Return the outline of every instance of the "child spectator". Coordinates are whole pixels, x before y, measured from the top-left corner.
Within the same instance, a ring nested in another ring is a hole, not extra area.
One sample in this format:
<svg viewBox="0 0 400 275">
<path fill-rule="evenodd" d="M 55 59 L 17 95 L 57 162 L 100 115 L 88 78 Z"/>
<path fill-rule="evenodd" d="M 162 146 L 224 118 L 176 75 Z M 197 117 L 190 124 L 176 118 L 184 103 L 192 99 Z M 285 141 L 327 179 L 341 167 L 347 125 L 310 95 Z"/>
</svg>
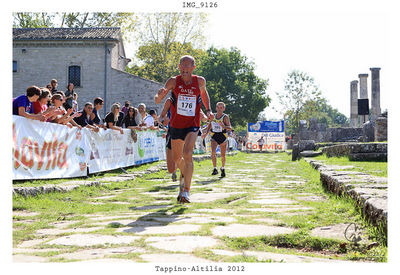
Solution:
<svg viewBox="0 0 400 275">
<path fill-rule="evenodd" d="M 36 120 L 45 121 L 46 117 L 42 114 L 34 114 L 33 109 L 33 102 L 36 102 L 41 94 L 41 90 L 36 86 L 31 86 L 27 88 L 26 95 L 21 95 L 14 99 L 13 102 L 13 115 L 17 115 Z"/>
</svg>

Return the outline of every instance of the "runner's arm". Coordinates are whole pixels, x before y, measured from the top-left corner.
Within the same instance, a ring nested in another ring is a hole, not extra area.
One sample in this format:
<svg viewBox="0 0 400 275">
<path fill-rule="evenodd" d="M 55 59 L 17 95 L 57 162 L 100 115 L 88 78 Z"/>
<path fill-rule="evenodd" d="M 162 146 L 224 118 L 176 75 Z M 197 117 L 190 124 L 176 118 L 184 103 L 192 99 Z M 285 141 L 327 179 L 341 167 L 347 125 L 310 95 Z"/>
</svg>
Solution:
<svg viewBox="0 0 400 275">
<path fill-rule="evenodd" d="M 231 128 L 230 120 L 228 115 L 227 114 L 224 118 L 224 122 L 225 126 L 223 126 L 228 132 L 232 131 L 232 126 Z"/>
<path fill-rule="evenodd" d="M 203 104 L 204 105 L 206 109 L 206 113 L 207 117 L 209 120 L 213 120 L 214 119 L 214 115 L 211 110 L 210 99 L 209 95 L 206 89 L 206 81 L 203 77 L 199 77 L 198 79 L 200 88 L 200 93 Z"/>
<path fill-rule="evenodd" d="M 154 97 L 155 102 L 156 104 L 160 104 L 165 97 L 168 93 L 170 90 L 174 89 L 176 83 L 176 79 L 175 78 L 172 78 L 168 79 L 164 87 L 158 90 L 158 91 Z"/>
</svg>

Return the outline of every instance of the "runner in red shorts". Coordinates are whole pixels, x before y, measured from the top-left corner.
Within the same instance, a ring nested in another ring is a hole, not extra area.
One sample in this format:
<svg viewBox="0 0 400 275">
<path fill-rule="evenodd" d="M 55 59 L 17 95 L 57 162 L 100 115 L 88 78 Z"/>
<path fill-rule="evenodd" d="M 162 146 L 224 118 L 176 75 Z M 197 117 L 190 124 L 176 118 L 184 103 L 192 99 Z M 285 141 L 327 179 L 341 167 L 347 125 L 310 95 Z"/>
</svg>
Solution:
<svg viewBox="0 0 400 275">
<path fill-rule="evenodd" d="M 194 166 L 192 156 L 194 147 L 200 126 L 200 117 L 201 103 L 206 107 L 206 115 L 209 120 L 213 120 L 214 116 L 211 110 L 209 95 L 206 89 L 206 81 L 203 77 L 192 74 L 195 68 L 195 59 L 191 56 L 186 55 L 181 58 L 179 66 L 180 71 L 180 75 L 171 78 L 166 82 L 165 87 L 160 89 L 155 96 L 155 103 L 159 105 L 171 89 L 171 110 L 170 131 L 172 151 L 174 161 L 181 172 L 180 187 L 180 191 L 178 197 L 178 201 L 182 203 L 190 203 L 189 195 Z"/>
</svg>

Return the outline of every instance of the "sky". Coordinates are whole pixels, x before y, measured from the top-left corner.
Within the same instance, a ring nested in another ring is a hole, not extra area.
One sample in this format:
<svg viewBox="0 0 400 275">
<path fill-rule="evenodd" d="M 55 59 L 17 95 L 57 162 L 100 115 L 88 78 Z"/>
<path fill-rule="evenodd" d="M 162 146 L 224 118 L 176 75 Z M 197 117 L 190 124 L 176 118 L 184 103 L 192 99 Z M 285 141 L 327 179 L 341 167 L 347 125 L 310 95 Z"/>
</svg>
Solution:
<svg viewBox="0 0 400 275">
<path fill-rule="evenodd" d="M 369 98 L 371 98 L 371 90 L 370 67 L 380 67 L 381 99 L 381 111 L 387 109 L 388 93 L 386 79 L 387 81 L 388 22 L 384 14 L 366 14 L 358 12 L 336 13 L 325 14 L 317 12 L 293 13 L 278 13 L 259 11 L 238 12 L 234 11 L 209 12 L 208 24 L 204 31 L 206 35 L 206 47 L 214 46 L 218 48 L 227 48 L 236 47 L 246 56 L 255 63 L 257 76 L 270 81 L 266 92 L 272 100 L 270 105 L 264 111 L 267 119 L 282 119 L 282 107 L 275 92 L 284 92 L 284 81 L 288 73 L 294 69 L 306 72 L 313 77 L 325 97 L 331 105 L 348 117 L 350 116 L 350 82 L 358 79 L 359 74 L 369 73 L 368 84 Z M 134 41 L 125 45 L 127 57 L 132 56 L 136 48 Z"/>
</svg>

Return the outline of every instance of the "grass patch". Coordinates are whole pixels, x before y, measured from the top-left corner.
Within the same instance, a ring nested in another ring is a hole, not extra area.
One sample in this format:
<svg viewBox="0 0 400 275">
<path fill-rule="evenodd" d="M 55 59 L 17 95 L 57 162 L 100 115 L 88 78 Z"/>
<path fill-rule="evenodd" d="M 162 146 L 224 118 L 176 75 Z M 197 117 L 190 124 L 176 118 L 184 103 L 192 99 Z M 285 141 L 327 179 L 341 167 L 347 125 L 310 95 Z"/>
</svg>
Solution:
<svg viewBox="0 0 400 275">
<path fill-rule="evenodd" d="M 347 170 L 353 171 L 357 171 L 369 174 L 380 177 L 387 177 L 387 162 L 367 161 L 350 161 L 348 157 L 330 157 L 330 158 L 325 155 L 321 155 L 314 158 L 315 160 L 320 161 L 328 165 L 335 165 L 346 166 L 350 165 L 355 167 Z"/>
</svg>

